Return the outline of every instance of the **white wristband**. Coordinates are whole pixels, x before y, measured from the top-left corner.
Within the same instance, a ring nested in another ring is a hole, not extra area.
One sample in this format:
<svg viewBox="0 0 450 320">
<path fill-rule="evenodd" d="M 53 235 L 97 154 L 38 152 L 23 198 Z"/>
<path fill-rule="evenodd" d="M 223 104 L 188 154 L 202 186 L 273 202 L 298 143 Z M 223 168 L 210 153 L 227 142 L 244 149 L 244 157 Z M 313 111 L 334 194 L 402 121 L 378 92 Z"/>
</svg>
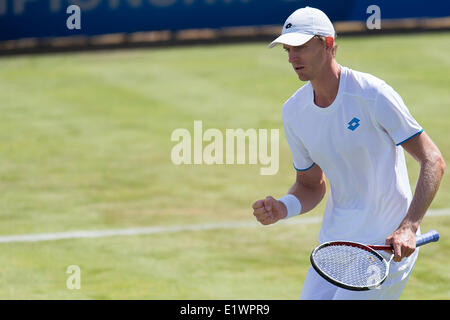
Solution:
<svg viewBox="0 0 450 320">
<path fill-rule="evenodd" d="M 286 195 L 279 199 L 278 200 L 280 201 L 286 206 L 287 210 L 287 216 L 283 219 L 287 219 L 289 218 L 300 214 L 302 209 L 301 203 L 297 197 L 291 194 L 286 194 Z"/>
</svg>

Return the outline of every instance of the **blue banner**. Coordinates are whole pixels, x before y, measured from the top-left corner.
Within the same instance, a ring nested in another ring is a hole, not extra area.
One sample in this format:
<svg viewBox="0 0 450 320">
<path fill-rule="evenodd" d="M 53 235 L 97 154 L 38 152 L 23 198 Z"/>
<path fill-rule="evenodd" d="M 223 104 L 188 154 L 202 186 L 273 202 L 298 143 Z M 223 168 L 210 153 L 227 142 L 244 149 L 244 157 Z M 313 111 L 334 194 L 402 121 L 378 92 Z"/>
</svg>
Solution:
<svg viewBox="0 0 450 320">
<path fill-rule="evenodd" d="M 334 21 L 354 20 L 365 21 L 368 16 L 366 12 L 367 7 L 374 4 L 380 7 L 382 19 L 417 17 L 437 17 L 450 16 L 450 1 L 428 0 L 425 6 L 423 0 L 381 0 L 377 1 L 359 0 L 338 1 L 334 0 L 163 0 L 0 0 L 0 41 L 32 37 L 55 37 L 75 35 L 95 35 L 113 33 L 166 30 L 174 31 L 183 29 L 212 28 L 239 26 L 272 25 L 282 25 L 284 21 L 294 10 L 308 5 L 322 10 Z M 67 24 L 73 12 L 67 13 L 67 8 L 72 4 L 80 6 L 80 29 L 70 29 Z"/>
</svg>

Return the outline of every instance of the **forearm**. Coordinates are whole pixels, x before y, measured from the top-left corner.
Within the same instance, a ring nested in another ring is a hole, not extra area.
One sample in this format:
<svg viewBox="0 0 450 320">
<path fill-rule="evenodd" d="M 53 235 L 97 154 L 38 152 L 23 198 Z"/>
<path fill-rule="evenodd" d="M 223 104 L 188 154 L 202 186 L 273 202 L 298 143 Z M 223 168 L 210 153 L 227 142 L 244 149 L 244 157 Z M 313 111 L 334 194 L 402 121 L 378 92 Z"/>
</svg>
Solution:
<svg viewBox="0 0 450 320">
<path fill-rule="evenodd" d="M 308 187 L 297 181 L 293 185 L 290 189 L 288 193 L 295 195 L 299 200 L 301 204 L 302 208 L 300 215 L 309 211 L 310 211 L 318 205 L 323 198 L 326 192 L 326 183 L 323 179 L 319 184 L 313 187 Z"/>
<path fill-rule="evenodd" d="M 439 157 L 435 160 L 425 161 L 421 164 L 420 172 L 413 198 L 407 213 L 399 228 L 405 227 L 410 228 L 415 232 L 416 232 L 425 214 L 436 194 L 440 184 L 445 168 L 445 163 L 441 157 Z"/>
</svg>

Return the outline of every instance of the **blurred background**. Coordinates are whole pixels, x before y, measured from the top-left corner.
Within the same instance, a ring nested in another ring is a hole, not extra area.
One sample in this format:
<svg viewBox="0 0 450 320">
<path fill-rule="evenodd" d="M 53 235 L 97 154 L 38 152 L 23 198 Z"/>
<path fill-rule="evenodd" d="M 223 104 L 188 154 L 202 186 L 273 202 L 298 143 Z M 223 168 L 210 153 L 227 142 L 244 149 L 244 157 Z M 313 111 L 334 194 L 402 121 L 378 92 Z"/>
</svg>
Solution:
<svg viewBox="0 0 450 320">
<path fill-rule="evenodd" d="M 284 102 L 302 85 L 288 63 L 286 53 L 279 47 L 268 51 L 267 45 L 278 35 L 285 20 L 294 10 L 306 6 L 320 8 L 330 17 L 337 31 L 337 61 L 342 65 L 382 78 L 402 96 L 409 109 L 440 149 L 445 159 L 450 159 L 449 124 L 450 120 L 450 3 L 443 1 L 400 1 L 202 0 L 0 0 L 0 271 L 0 297 L 4 299 L 298 299 L 309 264 L 309 254 L 315 246 L 326 199 L 309 214 L 266 227 L 256 224 L 252 212 L 251 203 L 268 195 L 281 198 L 294 182 L 296 174 L 282 128 L 281 109 Z M 195 120 L 202 120 L 203 130 L 214 127 L 225 135 L 226 129 L 280 130 L 278 172 L 273 175 L 260 175 L 261 164 L 174 164 L 170 156 L 176 143 L 170 139 L 175 129 L 184 128 L 193 134 Z M 443 253 L 450 251 L 450 184 L 447 171 L 438 193 L 422 223 L 422 231 L 437 229 L 441 235 L 440 241 L 422 249 L 416 266 L 401 299 L 450 299 L 450 258 Z M 411 186 L 414 191 L 420 167 L 406 154 Z M 68 266 L 77 266 L 79 286 L 71 286 L 74 274 Z M 79 5 L 80 12 L 66 10 L 70 5 Z M 372 28 L 377 17 L 381 19 L 380 29 Z"/>
</svg>

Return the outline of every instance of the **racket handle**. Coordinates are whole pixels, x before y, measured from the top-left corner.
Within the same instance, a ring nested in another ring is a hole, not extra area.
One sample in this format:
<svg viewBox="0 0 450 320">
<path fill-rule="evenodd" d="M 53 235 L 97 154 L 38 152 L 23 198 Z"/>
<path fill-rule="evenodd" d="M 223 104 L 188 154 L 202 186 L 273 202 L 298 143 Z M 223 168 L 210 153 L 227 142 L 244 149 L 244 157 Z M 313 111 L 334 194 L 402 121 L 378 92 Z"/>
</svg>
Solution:
<svg viewBox="0 0 450 320">
<path fill-rule="evenodd" d="M 416 238 L 416 247 L 432 242 L 435 242 L 439 240 L 439 233 L 435 230 L 431 230 L 426 233 L 421 235 Z"/>
</svg>

